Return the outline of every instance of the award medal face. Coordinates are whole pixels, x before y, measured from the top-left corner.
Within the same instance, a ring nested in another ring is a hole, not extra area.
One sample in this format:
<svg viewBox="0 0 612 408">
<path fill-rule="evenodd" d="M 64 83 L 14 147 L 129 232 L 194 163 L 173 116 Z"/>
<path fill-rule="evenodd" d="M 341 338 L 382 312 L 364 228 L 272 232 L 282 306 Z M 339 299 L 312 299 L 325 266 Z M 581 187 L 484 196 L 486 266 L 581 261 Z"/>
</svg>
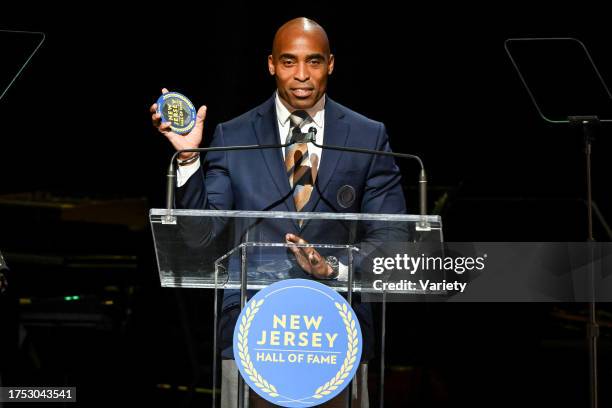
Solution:
<svg viewBox="0 0 612 408">
<path fill-rule="evenodd" d="M 183 135 L 188 134 L 194 128 L 196 120 L 196 111 L 194 106 L 190 100 L 182 94 L 174 92 L 169 92 L 164 94 L 158 99 L 157 104 L 158 106 L 157 111 L 161 116 L 162 123 L 171 123 L 171 130 L 176 133 Z"/>
</svg>

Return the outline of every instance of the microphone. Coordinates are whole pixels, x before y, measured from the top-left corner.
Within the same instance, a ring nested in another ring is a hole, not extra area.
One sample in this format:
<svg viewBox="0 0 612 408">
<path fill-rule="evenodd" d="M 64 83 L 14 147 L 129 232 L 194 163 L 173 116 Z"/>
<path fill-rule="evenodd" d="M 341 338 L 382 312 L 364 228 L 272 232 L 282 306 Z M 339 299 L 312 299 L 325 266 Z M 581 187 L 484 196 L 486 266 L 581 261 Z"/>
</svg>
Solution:
<svg viewBox="0 0 612 408">
<path fill-rule="evenodd" d="M 297 143 L 312 143 L 313 145 L 322 149 L 326 149 L 342 151 L 395 157 L 403 159 L 417 160 L 421 168 L 419 179 L 419 212 L 421 219 L 416 228 L 421 231 L 425 231 L 430 229 L 430 226 L 426 219 L 427 213 L 427 179 L 425 169 L 422 161 L 420 157 L 415 155 L 404 153 L 399 153 L 359 148 L 354 148 L 342 146 L 321 145 L 316 142 L 316 137 L 317 129 L 314 127 L 310 127 L 308 133 L 303 133 L 300 139 Z"/>
<path fill-rule="evenodd" d="M 297 132 L 293 134 L 292 143 L 308 143 L 315 142 L 316 140 L 317 129 L 314 127 L 310 127 L 307 133 Z"/>
</svg>

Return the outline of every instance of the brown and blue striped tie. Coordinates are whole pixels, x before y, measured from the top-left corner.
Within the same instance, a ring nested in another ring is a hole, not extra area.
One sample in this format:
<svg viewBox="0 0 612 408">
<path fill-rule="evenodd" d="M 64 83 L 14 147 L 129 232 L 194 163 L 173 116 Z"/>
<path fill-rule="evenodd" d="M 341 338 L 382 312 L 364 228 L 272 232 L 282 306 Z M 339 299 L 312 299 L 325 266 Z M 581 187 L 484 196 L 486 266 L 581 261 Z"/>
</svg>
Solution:
<svg viewBox="0 0 612 408">
<path fill-rule="evenodd" d="M 318 157 L 315 155 L 308 155 L 308 145 L 304 143 L 296 143 L 286 148 L 285 159 L 285 164 L 290 186 L 292 187 L 294 201 L 297 211 L 301 211 L 309 200 L 316 180 L 318 167 Z M 304 110 L 299 110 L 293 112 L 290 116 L 291 127 L 287 139 L 288 141 L 293 139 L 294 134 L 301 133 L 301 126 L 313 120 Z M 303 222 L 299 222 L 301 227 Z"/>
</svg>

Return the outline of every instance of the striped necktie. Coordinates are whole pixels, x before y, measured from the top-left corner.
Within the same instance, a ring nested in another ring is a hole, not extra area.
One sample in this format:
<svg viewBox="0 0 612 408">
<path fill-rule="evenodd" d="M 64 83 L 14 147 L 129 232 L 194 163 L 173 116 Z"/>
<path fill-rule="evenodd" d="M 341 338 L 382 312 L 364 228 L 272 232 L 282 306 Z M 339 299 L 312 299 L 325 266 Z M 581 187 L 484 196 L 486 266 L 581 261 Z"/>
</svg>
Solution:
<svg viewBox="0 0 612 408">
<path fill-rule="evenodd" d="M 318 167 L 318 159 L 316 155 L 309 157 L 308 150 L 308 145 L 304 143 L 296 143 L 286 148 L 285 159 L 286 170 L 293 193 L 294 200 L 297 211 L 301 211 L 309 200 L 313 189 L 313 185 L 316 180 Z M 301 127 L 312 120 L 308 114 L 304 110 L 293 111 L 289 118 L 291 123 L 287 142 L 293 139 L 294 134 L 301 133 Z M 303 224 L 300 219 L 300 227 Z"/>
</svg>

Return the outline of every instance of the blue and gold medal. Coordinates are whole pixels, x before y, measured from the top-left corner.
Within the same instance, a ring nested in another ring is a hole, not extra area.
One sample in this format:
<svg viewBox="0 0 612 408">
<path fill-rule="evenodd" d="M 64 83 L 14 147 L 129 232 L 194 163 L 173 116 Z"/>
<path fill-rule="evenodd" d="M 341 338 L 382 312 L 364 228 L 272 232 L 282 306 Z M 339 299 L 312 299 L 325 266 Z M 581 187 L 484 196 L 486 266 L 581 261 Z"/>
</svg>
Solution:
<svg viewBox="0 0 612 408">
<path fill-rule="evenodd" d="M 188 134 L 194 128 L 196 121 L 196 111 L 194 106 L 190 100 L 182 94 L 175 92 L 169 92 L 160 96 L 157 102 L 157 113 L 161 114 L 162 123 L 171 122 L 171 130 L 182 135 Z"/>
</svg>

